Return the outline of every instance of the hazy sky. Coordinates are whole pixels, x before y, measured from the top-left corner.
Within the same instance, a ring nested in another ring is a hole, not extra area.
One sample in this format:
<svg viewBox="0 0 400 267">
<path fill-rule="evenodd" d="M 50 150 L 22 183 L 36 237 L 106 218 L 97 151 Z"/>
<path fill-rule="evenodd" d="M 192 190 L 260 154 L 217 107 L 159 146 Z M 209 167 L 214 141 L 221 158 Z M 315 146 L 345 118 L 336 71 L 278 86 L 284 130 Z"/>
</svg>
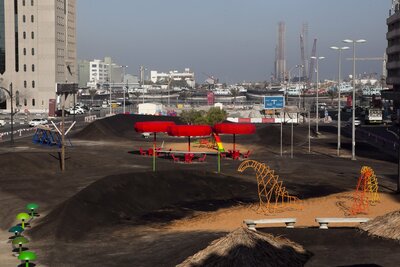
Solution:
<svg viewBox="0 0 400 267">
<path fill-rule="evenodd" d="M 179 70 L 189 67 L 196 73 L 196 82 L 202 82 L 207 78 L 203 73 L 213 75 L 219 78 L 221 82 L 233 83 L 241 81 L 259 81 L 268 80 L 274 69 L 275 48 L 277 43 L 277 26 L 280 21 L 286 22 L 286 49 L 288 69 L 300 63 L 300 46 L 299 37 L 304 21 L 309 24 L 309 55 L 311 51 L 313 39 L 318 38 L 318 55 L 327 57 L 319 63 L 320 77 L 333 79 L 337 77 L 337 65 L 338 53 L 328 48 L 333 45 L 344 45 L 342 39 L 366 39 L 367 43 L 356 46 L 356 57 L 382 57 L 387 45 L 386 36 L 386 21 L 392 0 L 143 0 L 139 1 L 125 0 L 77 0 L 77 19 L 78 59 L 102 58 L 110 55 L 118 64 L 129 65 L 127 73 L 138 74 L 140 64 L 151 70 L 166 71 L 174 69 Z M 365 61 L 357 64 L 357 73 L 368 72 L 382 73 L 382 61 Z M 352 73 L 352 61 L 343 60 L 343 76 Z M 352 51 L 344 51 L 343 58 L 352 57 Z"/>
</svg>

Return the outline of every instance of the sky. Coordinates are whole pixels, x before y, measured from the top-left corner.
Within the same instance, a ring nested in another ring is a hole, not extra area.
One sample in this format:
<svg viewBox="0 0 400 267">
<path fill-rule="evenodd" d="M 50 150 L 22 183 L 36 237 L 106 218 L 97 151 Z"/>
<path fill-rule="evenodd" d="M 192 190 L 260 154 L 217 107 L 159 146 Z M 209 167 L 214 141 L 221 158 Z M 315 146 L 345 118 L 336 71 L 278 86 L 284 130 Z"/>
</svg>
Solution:
<svg viewBox="0 0 400 267">
<path fill-rule="evenodd" d="M 129 66 L 126 73 L 138 75 L 140 66 L 161 72 L 172 70 L 182 71 L 187 67 L 195 72 L 197 82 L 202 83 L 211 75 L 228 84 L 246 81 L 267 81 L 274 71 L 275 49 L 277 42 L 278 22 L 283 21 L 286 25 L 286 52 L 287 70 L 293 68 L 291 75 L 295 77 L 295 65 L 301 64 L 300 45 L 299 39 L 303 23 L 307 23 L 309 29 L 308 54 L 311 54 L 313 39 L 317 38 L 317 55 L 326 57 L 319 62 L 319 78 L 324 79 L 338 79 L 338 53 L 330 49 L 330 46 L 344 46 L 343 39 L 366 39 L 366 43 L 356 45 L 356 57 L 382 57 L 387 46 L 386 35 L 387 30 L 386 21 L 392 1 L 388 0 L 142 0 L 138 1 L 126 0 L 77 0 L 77 46 L 79 59 L 100 59 L 110 55 L 117 64 Z M 357 63 L 357 73 L 375 73 L 382 74 L 382 61 L 364 61 Z M 352 57 L 352 50 L 343 51 L 342 77 L 352 74 L 352 61 L 344 59 Z"/>
</svg>

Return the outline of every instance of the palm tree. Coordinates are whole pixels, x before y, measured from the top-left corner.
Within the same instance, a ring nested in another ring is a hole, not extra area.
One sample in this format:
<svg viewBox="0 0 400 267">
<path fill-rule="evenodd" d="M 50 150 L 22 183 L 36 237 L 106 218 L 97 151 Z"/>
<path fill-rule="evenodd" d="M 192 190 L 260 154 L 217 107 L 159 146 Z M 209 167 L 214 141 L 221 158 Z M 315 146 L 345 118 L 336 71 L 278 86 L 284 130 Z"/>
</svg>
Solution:
<svg viewBox="0 0 400 267">
<path fill-rule="evenodd" d="M 234 97 L 234 101 L 233 103 L 235 107 L 236 102 L 236 98 L 239 94 L 240 93 L 238 88 L 234 88 L 230 89 L 231 96 L 232 95 Z"/>
</svg>

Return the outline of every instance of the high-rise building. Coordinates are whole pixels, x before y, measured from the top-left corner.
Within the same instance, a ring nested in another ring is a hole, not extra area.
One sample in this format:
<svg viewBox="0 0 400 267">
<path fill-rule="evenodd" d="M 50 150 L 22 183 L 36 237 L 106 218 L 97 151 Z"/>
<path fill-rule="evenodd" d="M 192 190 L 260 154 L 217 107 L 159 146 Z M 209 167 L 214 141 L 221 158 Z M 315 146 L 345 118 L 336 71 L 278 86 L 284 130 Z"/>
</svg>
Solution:
<svg viewBox="0 0 400 267">
<path fill-rule="evenodd" d="M 280 82 L 284 81 L 286 77 L 286 68 L 285 47 L 285 23 L 283 22 L 279 22 L 278 27 L 278 43 L 276 48 L 275 71 L 275 79 Z"/>
<path fill-rule="evenodd" d="M 392 8 L 389 13 L 389 17 L 387 20 L 387 24 L 388 28 L 387 37 L 388 44 L 386 52 L 387 52 L 387 61 L 386 65 L 387 71 L 387 78 L 386 80 L 387 84 L 392 86 L 394 90 L 390 90 L 381 93 L 384 98 L 394 100 L 395 107 L 398 109 L 400 108 L 400 0 L 393 0 Z"/>
<path fill-rule="evenodd" d="M 0 86 L 7 89 L 12 85 L 17 109 L 33 112 L 49 112 L 49 103 L 53 103 L 57 97 L 55 92 L 57 83 L 77 83 L 76 68 L 76 0 L 0 0 Z M 10 111 L 10 98 L 2 108 Z"/>
</svg>

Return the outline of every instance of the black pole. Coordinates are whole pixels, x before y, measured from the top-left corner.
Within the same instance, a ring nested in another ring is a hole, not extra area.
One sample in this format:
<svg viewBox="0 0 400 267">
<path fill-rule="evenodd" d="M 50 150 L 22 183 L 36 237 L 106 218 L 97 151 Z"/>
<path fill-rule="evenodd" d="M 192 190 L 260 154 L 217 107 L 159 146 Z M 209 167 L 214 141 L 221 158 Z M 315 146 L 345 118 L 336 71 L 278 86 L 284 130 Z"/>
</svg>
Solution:
<svg viewBox="0 0 400 267">
<path fill-rule="evenodd" d="M 13 119 L 14 115 L 13 102 L 13 90 L 12 83 L 10 83 L 10 90 L 9 94 L 10 92 L 11 106 L 11 145 L 15 144 L 14 143 L 14 126 Z"/>
<path fill-rule="evenodd" d="M 400 137 L 398 134 L 397 138 L 397 142 L 398 156 L 398 174 L 397 185 L 397 189 L 396 193 L 399 194 L 400 194 Z"/>
<path fill-rule="evenodd" d="M 76 111 L 76 110 L 75 95 L 76 97 L 75 93 L 75 89 L 73 92 L 73 112 L 74 110 L 73 115 L 73 121 L 75 121 Z"/>
</svg>

